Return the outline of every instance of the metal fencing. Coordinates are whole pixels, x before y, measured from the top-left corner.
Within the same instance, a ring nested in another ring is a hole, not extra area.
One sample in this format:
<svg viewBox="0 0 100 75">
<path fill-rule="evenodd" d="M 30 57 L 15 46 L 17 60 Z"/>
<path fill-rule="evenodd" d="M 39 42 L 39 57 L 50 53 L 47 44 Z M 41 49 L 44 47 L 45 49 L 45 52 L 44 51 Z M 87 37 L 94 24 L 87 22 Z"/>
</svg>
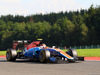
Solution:
<svg viewBox="0 0 100 75">
<path fill-rule="evenodd" d="M 86 45 L 84 46 L 71 46 L 68 48 L 80 49 L 93 49 L 100 48 L 100 45 Z M 69 49 L 66 47 L 60 47 L 58 48 L 65 49 Z"/>
</svg>

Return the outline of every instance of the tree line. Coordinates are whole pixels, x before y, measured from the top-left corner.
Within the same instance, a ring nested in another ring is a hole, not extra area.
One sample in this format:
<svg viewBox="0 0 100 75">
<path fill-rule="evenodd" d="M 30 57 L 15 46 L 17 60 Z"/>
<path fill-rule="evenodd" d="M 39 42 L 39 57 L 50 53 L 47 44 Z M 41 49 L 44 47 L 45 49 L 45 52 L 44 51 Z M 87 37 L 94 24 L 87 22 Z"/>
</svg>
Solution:
<svg viewBox="0 0 100 75">
<path fill-rule="evenodd" d="M 87 10 L 83 9 L 75 11 L 64 12 L 54 13 L 53 12 L 48 14 L 37 14 L 29 16 L 24 17 L 26 16 L 14 15 L 16 16 L 11 15 L 7 15 L 5 16 L 1 15 L 0 20 L 0 50 L 5 50 L 3 49 L 11 48 L 12 46 L 12 41 L 15 40 L 29 40 L 33 41 L 39 38 L 42 38 L 48 46 L 56 45 L 57 46 L 65 46 L 67 47 L 77 45 L 77 46 L 82 45 L 89 45 L 93 44 L 95 45 L 100 44 L 100 6 L 93 7 L 93 5 L 90 5 L 92 6 L 88 9 Z"/>
</svg>

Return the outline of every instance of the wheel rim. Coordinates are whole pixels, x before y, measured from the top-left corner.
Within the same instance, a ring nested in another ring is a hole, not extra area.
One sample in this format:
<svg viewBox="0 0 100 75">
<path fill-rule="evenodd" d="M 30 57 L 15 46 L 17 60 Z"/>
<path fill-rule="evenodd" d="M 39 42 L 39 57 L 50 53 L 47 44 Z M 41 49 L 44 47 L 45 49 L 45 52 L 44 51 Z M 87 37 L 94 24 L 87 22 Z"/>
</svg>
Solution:
<svg viewBox="0 0 100 75">
<path fill-rule="evenodd" d="M 43 53 L 41 53 L 40 58 L 40 60 L 43 60 L 44 58 Z"/>
<path fill-rule="evenodd" d="M 7 59 L 11 58 L 10 57 L 10 52 L 7 51 Z"/>
<path fill-rule="evenodd" d="M 45 55 L 43 50 L 40 54 L 39 58 L 40 62 L 44 62 L 45 58 Z"/>
</svg>

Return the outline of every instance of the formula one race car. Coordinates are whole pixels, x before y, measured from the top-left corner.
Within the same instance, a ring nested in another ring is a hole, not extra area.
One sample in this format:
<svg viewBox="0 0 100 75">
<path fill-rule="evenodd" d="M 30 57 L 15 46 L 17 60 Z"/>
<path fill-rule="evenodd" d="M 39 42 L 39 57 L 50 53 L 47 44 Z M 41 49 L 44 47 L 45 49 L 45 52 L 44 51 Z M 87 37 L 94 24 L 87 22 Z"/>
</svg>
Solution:
<svg viewBox="0 0 100 75">
<path fill-rule="evenodd" d="M 41 63 L 51 61 L 52 62 L 65 61 L 74 62 L 78 60 L 84 60 L 84 58 L 83 57 L 79 57 L 78 58 L 77 53 L 75 49 L 69 49 L 68 51 L 64 52 L 60 49 L 56 48 L 54 47 L 56 46 L 51 47 L 47 47 L 42 41 L 42 40 L 37 41 L 33 41 L 31 44 L 30 41 L 26 41 L 24 40 L 22 41 L 13 41 L 13 49 L 8 49 L 6 53 L 6 59 L 9 61 L 15 61 L 17 59 L 24 59 L 31 58 L 36 61 L 40 61 Z"/>
</svg>

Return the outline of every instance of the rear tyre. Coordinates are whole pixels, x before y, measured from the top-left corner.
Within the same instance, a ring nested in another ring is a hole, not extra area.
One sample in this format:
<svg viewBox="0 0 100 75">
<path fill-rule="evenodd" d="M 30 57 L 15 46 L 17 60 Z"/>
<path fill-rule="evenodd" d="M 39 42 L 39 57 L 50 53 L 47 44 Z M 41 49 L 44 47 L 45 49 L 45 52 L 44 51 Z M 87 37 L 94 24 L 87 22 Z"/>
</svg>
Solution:
<svg viewBox="0 0 100 75">
<path fill-rule="evenodd" d="M 47 62 L 49 59 L 50 55 L 50 51 L 48 50 L 41 50 L 39 56 L 39 61 L 42 63 Z"/>
<path fill-rule="evenodd" d="M 9 48 L 6 53 L 6 57 L 7 61 L 15 61 L 17 57 L 17 51 L 12 49 L 10 50 Z"/>
</svg>

